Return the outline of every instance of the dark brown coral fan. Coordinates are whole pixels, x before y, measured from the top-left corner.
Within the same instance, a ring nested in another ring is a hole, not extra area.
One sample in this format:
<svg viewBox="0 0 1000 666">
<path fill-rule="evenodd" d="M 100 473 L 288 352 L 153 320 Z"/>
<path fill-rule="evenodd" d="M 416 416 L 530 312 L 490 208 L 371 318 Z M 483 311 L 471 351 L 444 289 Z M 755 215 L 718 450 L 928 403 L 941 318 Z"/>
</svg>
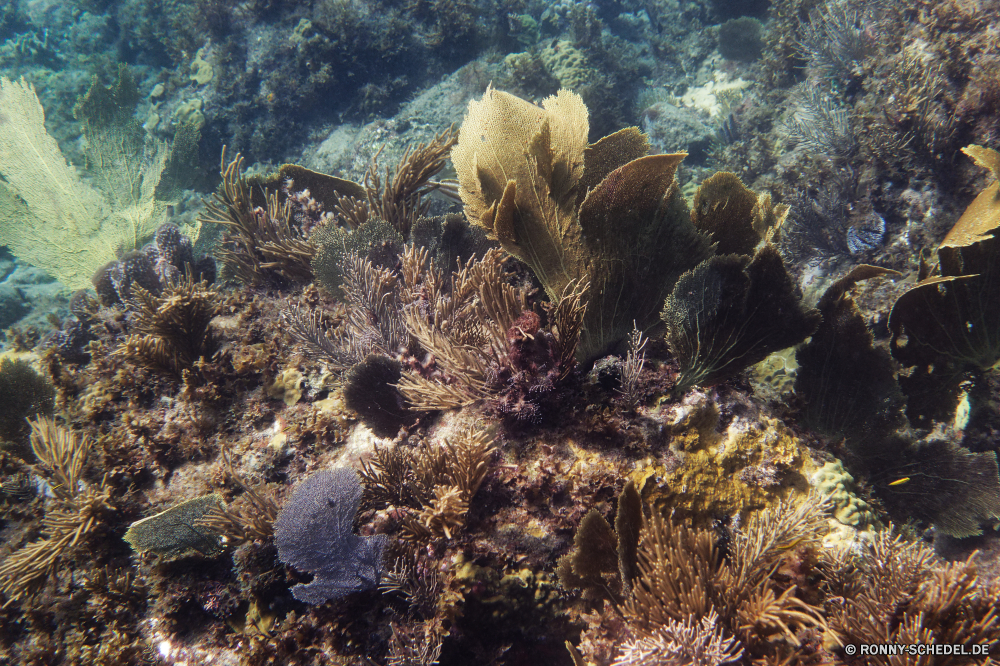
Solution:
<svg viewBox="0 0 1000 666">
<path fill-rule="evenodd" d="M 1000 226 L 1000 184 L 994 181 L 980 193 L 937 248 L 937 264 L 929 275 L 898 298 L 890 313 L 889 324 L 892 334 L 890 346 L 893 356 L 905 366 L 913 367 L 913 371 L 901 379 L 902 388 L 908 397 L 907 414 L 916 425 L 927 425 L 931 420 L 949 420 L 959 399 L 959 384 L 968 379 L 973 381 L 972 398 L 980 397 L 986 384 L 983 376 L 1000 358 L 1000 283 L 1000 263 L 996 260 L 1000 242 L 993 232 Z M 969 146 L 963 150 L 979 165 L 990 169 L 996 179 L 1000 174 L 1000 153 L 977 146 Z"/>
<path fill-rule="evenodd" d="M 894 516 L 933 523 L 939 532 L 959 537 L 981 534 L 980 523 L 995 521 L 1000 514 L 1000 483 L 995 451 L 974 452 L 934 435 L 920 442 L 902 427 L 908 425 L 903 408 L 912 424 L 923 428 L 935 420 L 950 421 L 959 398 L 959 383 L 965 381 L 973 407 L 982 400 L 986 373 L 1000 355 L 1000 321 L 991 303 L 1000 298 L 996 291 L 1000 281 L 995 264 L 996 241 L 989 234 L 1000 222 L 996 202 L 997 184 L 993 184 L 971 205 L 938 249 L 939 266 L 921 269 L 923 279 L 897 299 L 889 317 L 892 356 L 912 368 L 899 374 L 885 351 L 874 344 L 873 336 L 848 293 L 855 283 L 880 275 L 892 275 L 896 272 L 872 266 L 859 266 L 829 288 L 818 304 L 825 320 L 812 338 L 796 355 L 800 365 L 795 387 L 804 404 L 803 419 L 816 430 L 832 437 L 844 437 L 845 462 L 854 474 L 865 474 Z M 980 164 L 998 166 L 997 153 L 970 147 Z"/>
<path fill-rule="evenodd" d="M 51 382 L 34 370 L 27 360 L 5 357 L 0 360 L 0 401 L 5 406 L 0 413 L 0 439 L 20 443 L 27 438 L 30 429 L 25 419 L 51 413 L 54 405 L 55 390 Z"/>
</svg>

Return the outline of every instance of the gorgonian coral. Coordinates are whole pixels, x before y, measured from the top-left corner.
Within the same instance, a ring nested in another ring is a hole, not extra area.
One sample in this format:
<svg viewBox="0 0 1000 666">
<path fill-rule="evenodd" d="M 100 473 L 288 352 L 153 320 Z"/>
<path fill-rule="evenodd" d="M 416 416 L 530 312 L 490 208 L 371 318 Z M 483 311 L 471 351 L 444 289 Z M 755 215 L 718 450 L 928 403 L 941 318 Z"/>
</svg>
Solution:
<svg viewBox="0 0 1000 666">
<path fill-rule="evenodd" d="M 588 145 L 588 111 L 578 96 L 565 90 L 536 106 L 490 88 L 480 101 L 472 101 L 453 153 L 467 217 L 485 228 L 503 249 L 528 264 L 555 303 L 571 283 L 590 283 L 577 359 L 588 362 L 619 347 L 634 328 L 644 332 L 658 325 L 657 312 L 662 306 L 670 345 L 682 366 L 681 390 L 697 382 L 718 382 L 775 351 L 801 341 L 815 329 L 819 315 L 801 308 L 780 256 L 769 243 L 784 220 L 788 208 L 773 205 L 769 196 L 752 193 L 733 174 L 719 173 L 703 183 L 689 212 L 674 174 L 686 154 L 648 155 L 648 140 L 637 128 L 627 128 Z"/>
<path fill-rule="evenodd" d="M 1000 263 L 996 258 L 1000 248 L 1000 239 L 993 233 L 1000 225 L 999 183 L 994 180 L 969 206 L 937 249 L 937 264 L 934 271 L 897 299 L 890 314 L 889 324 L 892 334 L 890 346 L 893 356 L 905 366 L 915 369 L 900 382 L 909 399 L 907 414 L 918 425 L 948 418 L 958 402 L 959 384 L 969 378 L 982 390 L 985 374 L 1000 358 L 1000 309 L 994 305 L 1000 301 Z M 970 146 L 964 149 L 979 165 L 991 169 L 995 178 L 1000 176 L 1000 153 L 977 146 Z"/>
<path fill-rule="evenodd" d="M 711 254 L 707 239 L 693 227 L 674 175 L 684 154 L 648 156 L 647 138 L 636 128 L 626 128 L 588 146 L 588 112 L 579 96 L 564 90 L 538 107 L 491 87 L 480 101 L 472 101 L 452 155 L 458 174 L 466 214 L 473 223 L 484 226 L 506 251 L 524 261 L 540 280 L 552 302 L 560 300 L 569 284 L 590 282 L 589 302 L 577 358 L 588 362 L 613 350 L 627 337 L 634 324 L 644 331 L 658 324 L 656 314 L 678 276 Z"/>
<path fill-rule="evenodd" d="M 384 569 L 382 558 L 386 535 L 360 537 L 353 534 L 353 522 L 361 501 L 363 489 L 357 474 L 352 469 L 338 468 L 314 473 L 299 485 L 283 507 L 274 524 L 275 539 L 281 561 L 314 576 L 311 582 L 293 586 L 292 592 L 296 599 L 312 604 L 317 604 L 378 585 Z"/>
</svg>

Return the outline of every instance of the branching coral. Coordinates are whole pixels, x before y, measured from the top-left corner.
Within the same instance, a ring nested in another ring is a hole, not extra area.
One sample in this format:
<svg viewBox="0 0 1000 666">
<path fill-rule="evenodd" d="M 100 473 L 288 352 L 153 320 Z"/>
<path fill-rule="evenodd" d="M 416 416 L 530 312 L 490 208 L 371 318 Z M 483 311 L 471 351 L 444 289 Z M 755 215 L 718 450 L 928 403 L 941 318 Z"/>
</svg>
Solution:
<svg viewBox="0 0 1000 666">
<path fill-rule="evenodd" d="M 378 262 L 369 257 L 363 242 L 356 246 L 357 252 L 336 253 L 336 271 L 327 271 L 327 277 L 332 279 L 335 273 L 335 286 L 342 292 L 348 315 L 340 328 L 333 330 L 321 323 L 321 312 L 315 311 L 310 313 L 297 309 L 284 311 L 283 317 L 294 337 L 308 348 L 313 355 L 330 364 L 332 368 L 342 371 L 362 362 L 371 355 L 394 358 L 406 355 L 414 345 L 404 323 L 401 304 L 407 299 L 407 287 L 400 278 L 396 265 L 398 260 L 396 247 L 388 248 Z M 368 222 L 360 230 L 345 236 L 345 243 L 362 235 L 361 230 L 373 231 L 375 223 Z M 391 268 L 381 265 L 390 262 Z"/>
<path fill-rule="evenodd" d="M 184 281 L 166 288 L 159 297 L 137 286 L 131 304 L 133 315 L 130 334 L 116 353 L 133 359 L 142 365 L 181 376 L 199 361 L 210 357 L 215 349 L 215 341 L 209 324 L 221 306 L 217 292 L 209 288 L 207 282 L 194 282 L 189 276 Z"/>
<path fill-rule="evenodd" d="M 638 404 L 640 397 L 640 389 L 639 380 L 646 356 L 644 350 L 648 341 L 636 327 L 629 337 L 628 351 L 622 367 L 619 392 L 626 404 L 633 405 Z"/>
<path fill-rule="evenodd" d="M 309 281 L 312 276 L 310 265 L 316 249 L 305 237 L 301 229 L 292 223 L 292 206 L 287 197 L 282 201 L 277 192 L 264 190 L 264 205 L 256 205 L 253 199 L 252 184 L 244 174 L 243 160 L 240 154 L 228 163 L 223 149 L 221 170 L 222 182 L 220 189 L 206 205 L 205 211 L 199 219 L 204 223 L 212 223 L 224 225 L 229 232 L 218 252 L 218 256 L 236 277 L 250 284 L 280 284 Z"/>
<path fill-rule="evenodd" d="M 582 303 L 582 289 L 571 283 L 549 315 L 549 330 L 542 329 L 540 317 L 528 307 L 526 286 L 516 287 L 505 281 L 500 250 L 491 249 L 480 259 L 467 261 L 448 281 L 423 250 L 407 250 L 403 255 L 404 305 L 404 322 L 410 333 L 433 358 L 437 375 L 428 377 L 418 372 L 404 374 L 399 384 L 400 390 L 415 409 L 445 409 L 466 405 L 485 398 L 497 400 L 499 411 L 530 420 L 537 417 L 539 399 L 571 371 L 585 309 Z"/>
<path fill-rule="evenodd" d="M 344 282 L 342 286 L 345 300 L 349 304 L 347 327 L 352 337 L 365 341 L 368 353 L 377 353 L 387 356 L 394 356 L 407 348 L 409 341 L 408 334 L 399 312 L 401 308 L 401 290 L 397 288 L 399 277 L 387 269 L 374 266 L 371 262 L 356 255 L 349 255 L 344 262 Z"/>
<path fill-rule="evenodd" d="M 378 218 L 392 225 L 404 238 L 408 238 L 413 224 L 427 212 L 429 203 L 423 199 L 429 193 L 441 187 L 441 183 L 430 180 L 444 169 L 448 153 L 457 140 L 457 136 L 450 128 L 433 137 L 427 144 L 421 143 L 414 147 L 408 145 L 392 174 L 386 166 L 384 183 L 379 171 L 378 153 L 373 156 L 364 180 L 365 200 L 361 201 L 347 196 L 338 205 L 338 214 L 345 219 L 350 227 L 356 228 L 371 218 Z"/>
<path fill-rule="evenodd" d="M 692 619 L 681 621 L 669 620 L 652 634 L 630 640 L 622 646 L 621 652 L 612 666 L 717 666 L 738 661 L 744 652 L 733 637 L 726 638 L 717 623 L 718 617 L 713 610 L 699 621 Z"/>
<path fill-rule="evenodd" d="M 425 444 L 411 452 L 402 450 L 398 447 L 377 449 L 371 460 L 362 463 L 361 478 L 365 488 L 365 505 L 375 508 L 394 507 L 407 510 L 401 521 L 401 533 L 405 539 L 419 543 L 442 538 L 450 539 L 464 524 L 469 505 L 490 470 L 489 462 L 495 450 L 492 437 L 484 430 L 471 427 L 455 438 L 435 447 Z"/>
<path fill-rule="evenodd" d="M 787 656 L 802 647 L 803 635 L 812 630 L 825 630 L 827 624 L 820 610 L 798 594 L 796 585 L 779 579 L 774 573 L 793 552 L 815 547 L 824 529 L 823 502 L 804 502 L 794 507 L 783 503 L 754 515 L 744 526 L 732 532 L 724 543 L 715 532 L 661 516 L 655 509 L 650 517 L 641 519 L 643 525 L 635 555 L 636 575 L 619 606 L 625 623 L 617 664 L 674 664 L 662 654 L 664 661 L 654 661 L 645 649 L 667 644 L 674 631 L 702 629 L 704 656 L 719 653 L 720 663 L 738 658 L 744 651 L 753 658 Z M 606 539 L 586 539 L 594 558 L 594 543 L 609 543 Z"/>
<path fill-rule="evenodd" d="M 888 530 L 877 535 L 858 555 L 842 554 L 839 561 L 825 562 L 831 593 L 840 597 L 840 603 L 829 603 L 832 614 L 830 625 L 841 644 L 874 642 L 899 643 L 913 642 L 994 645 L 1000 640 L 1000 625 L 995 606 L 996 585 L 986 586 L 978 578 L 975 565 L 970 560 L 943 564 L 937 562 L 932 551 L 923 543 L 906 541 Z M 968 663 L 966 657 L 944 655 L 933 663 L 950 664 Z M 880 663 L 874 659 L 861 659 L 859 663 L 870 664 Z"/>
<path fill-rule="evenodd" d="M 228 505 L 214 505 L 196 524 L 213 531 L 224 539 L 227 544 L 238 545 L 248 541 L 270 541 L 273 537 L 273 525 L 279 512 L 278 506 L 270 489 L 264 486 L 253 487 L 233 469 L 232 461 L 228 453 L 223 449 L 223 461 L 226 474 L 243 492 L 241 498 Z"/>
<path fill-rule="evenodd" d="M 798 147 L 837 160 L 848 158 L 857 148 L 856 139 L 852 131 L 850 115 L 847 108 L 831 95 L 812 85 L 805 85 L 796 96 L 797 102 L 795 109 L 785 123 L 785 131 Z"/>
<path fill-rule="evenodd" d="M 31 445 L 54 494 L 53 505 L 42 518 L 42 537 L 16 550 L 0 564 L 0 592 L 7 596 L 7 604 L 35 593 L 56 570 L 58 564 L 98 526 L 102 517 L 109 509 L 110 488 L 102 482 L 95 486 L 85 483 L 82 478 L 85 463 L 91 447 L 91 441 L 58 424 L 45 416 L 31 423 Z"/>
<path fill-rule="evenodd" d="M 878 18 L 876 14 L 879 3 L 855 3 L 848 0 L 828 0 L 812 10 L 809 15 L 809 22 L 805 25 L 799 47 L 800 53 L 807 61 L 811 75 L 825 79 L 836 85 L 844 85 L 860 75 L 865 59 L 876 52 L 877 44 L 874 36 Z"/>
</svg>

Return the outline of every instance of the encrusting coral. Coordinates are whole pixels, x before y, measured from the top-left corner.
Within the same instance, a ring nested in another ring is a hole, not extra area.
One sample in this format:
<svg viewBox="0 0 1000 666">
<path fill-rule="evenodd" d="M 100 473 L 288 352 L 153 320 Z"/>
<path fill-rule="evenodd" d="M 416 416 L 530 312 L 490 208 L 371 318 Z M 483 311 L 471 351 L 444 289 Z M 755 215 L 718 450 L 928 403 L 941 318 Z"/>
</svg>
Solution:
<svg viewBox="0 0 1000 666">
<path fill-rule="evenodd" d="M 689 518 L 701 525 L 717 516 L 743 516 L 754 510 L 773 505 L 777 500 L 799 494 L 808 487 L 807 476 L 815 469 L 805 442 L 776 420 L 765 415 L 757 415 L 749 419 L 735 418 L 723 427 L 719 405 L 700 391 L 690 392 L 681 404 L 672 406 L 664 414 L 664 428 L 673 435 L 668 454 L 632 474 L 645 501 L 661 511 L 672 510 L 680 518 Z"/>
<path fill-rule="evenodd" d="M 815 472 L 811 480 L 817 492 L 830 503 L 833 519 L 842 525 L 850 526 L 859 530 L 870 529 L 877 521 L 875 514 L 867 503 L 857 495 L 853 477 L 845 470 L 840 460 L 825 464 Z M 843 531 L 852 535 L 856 532 L 852 529 Z"/>
<path fill-rule="evenodd" d="M 220 508 L 221 498 L 214 493 L 184 501 L 156 514 L 135 522 L 131 525 L 123 538 L 136 552 L 143 553 L 150 552 L 167 557 L 179 557 L 191 551 L 209 555 L 219 551 L 221 544 L 215 532 L 200 526 L 199 522 L 211 512 Z"/>
</svg>

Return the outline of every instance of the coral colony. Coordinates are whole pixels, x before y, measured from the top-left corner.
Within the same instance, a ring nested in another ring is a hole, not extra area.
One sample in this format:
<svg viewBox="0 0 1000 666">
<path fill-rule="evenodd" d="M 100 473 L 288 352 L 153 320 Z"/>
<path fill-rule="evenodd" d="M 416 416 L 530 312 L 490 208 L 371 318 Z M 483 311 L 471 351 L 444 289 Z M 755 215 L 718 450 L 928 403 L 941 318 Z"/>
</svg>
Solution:
<svg viewBox="0 0 1000 666">
<path fill-rule="evenodd" d="M 0 168 L 0 663 L 30 666 L 179 664 L 432 666 L 473 664 L 570 666 L 975 664 L 1000 655 L 1000 258 L 1000 49 L 995 38 L 996 1 L 713 0 L 709 3 L 325 0 L 244 2 L 120 0 L 68 8 L 18 0 L 0 15 Z M 948 646 L 919 658 L 883 650 Z"/>
</svg>

